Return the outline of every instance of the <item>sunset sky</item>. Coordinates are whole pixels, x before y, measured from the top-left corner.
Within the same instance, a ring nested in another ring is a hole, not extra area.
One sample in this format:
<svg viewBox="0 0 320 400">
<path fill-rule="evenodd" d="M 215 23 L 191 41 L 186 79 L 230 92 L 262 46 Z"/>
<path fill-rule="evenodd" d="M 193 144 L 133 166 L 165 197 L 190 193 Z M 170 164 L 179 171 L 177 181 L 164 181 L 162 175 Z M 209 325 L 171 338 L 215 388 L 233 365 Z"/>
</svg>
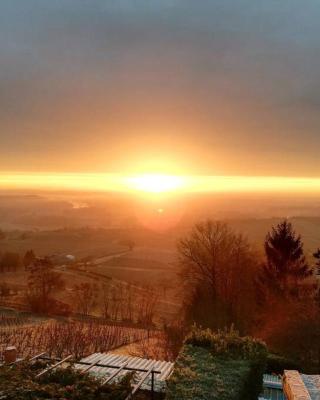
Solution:
<svg viewBox="0 0 320 400">
<path fill-rule="evenodd" d="M 16 173 L 40 174 L 59 173 L 94 173 L 131 175 L 145 173 L 212 176 L 320 177 L 320 9 L 318 0 L 200 0 L 0 0 L 0 174 L 10 180 Z M 310 185 L 315 188 L 320 181 L 312 179 Z"/>
</svg>

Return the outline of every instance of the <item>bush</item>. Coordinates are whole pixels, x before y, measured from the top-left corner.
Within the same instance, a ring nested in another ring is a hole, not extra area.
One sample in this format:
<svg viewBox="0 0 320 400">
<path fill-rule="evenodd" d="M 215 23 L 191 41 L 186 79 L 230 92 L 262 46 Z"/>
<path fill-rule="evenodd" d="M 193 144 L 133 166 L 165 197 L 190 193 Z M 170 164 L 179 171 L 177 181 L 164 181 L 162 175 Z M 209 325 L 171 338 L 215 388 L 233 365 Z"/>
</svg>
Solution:
<svg viewBox="0 0 320 400">
<path fill-rule="evenodd" d="M 263 375 L 267 353 L 266 346 L 258 340 L 248 337 L 240 337 L 235 330 L 214 333 L 210 330 L 202 330 L 195 327 L 185 340 L 185 344 L 177 360 L 174 371 L 168 383 L 167 400 L 190 400 L 256 400 L 262 391 Z"/>
<path fill-rule="evenodd" d="M 301 366 L 296 362 L 287 358 L 274 354 L 270 353 L 267 355 L 266 366 L 266 373 L 273 374 L 283 374 L 284 369 L 285 370 L 302 370 Z"/>
<path fill-rule="evenodd" d="M 13 367 L 2 367 L 0 371 L 0 392 L 6 400 L 29 400 L 48 399 L 63 400 L 67 399 L 88 400 L 123 400 L 130 394 L 131 390 L 132 374 L 127 374 L 119 382 L 107 385 L 101 387 L 100 380 L 88 374 L 83 374 L 79 371 L 73 368 L 60 368 L 49 373 L 38 379 L 34 379 L 37 373 L 46 367 L 46 363 L 38 362 L 32 365 L 25 363 L 18 364 Z"/>
<path fill-rule="evenodd" d="M 257 392 L 250 394 L 251 374 L 251 369 L 249 360 L 226 360 L 220 357 L 215 357 L 206 349 L 189 345 L 185 345 L 177 360 L 174 371 L 168 383 L 167 392 L 167 400 L 247 400 L 257 400 Z"/>
<path fill-rule="evenodd" d="M 185 344 L 188 344 L 209 349 L 214 356 L 223 356 L 224 358 L 241 359 L 247 359 L 251 360 L 256 359 L 261 359 L 265 360 L 267 354 L 267 350 L 265 344 L 259 340 L 251 337 L 241 337 L 237 331 L 233 329 L 215 332 L 209 329 L 203 330 L 195 326 L 192 329 L 192 330 L 185 340 Z"/>
</svg>

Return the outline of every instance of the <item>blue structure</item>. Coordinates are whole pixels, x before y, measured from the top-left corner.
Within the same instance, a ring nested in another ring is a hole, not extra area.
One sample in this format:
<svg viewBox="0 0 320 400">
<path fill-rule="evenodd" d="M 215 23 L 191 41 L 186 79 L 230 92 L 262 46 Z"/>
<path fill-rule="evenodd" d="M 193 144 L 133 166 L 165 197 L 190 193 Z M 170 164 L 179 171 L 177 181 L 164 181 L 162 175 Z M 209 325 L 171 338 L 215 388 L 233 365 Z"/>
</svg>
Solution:
<svg viewBox="0 0 320 400">
<path fill-rule="evenodd" d="M 264 389 L 259 400 L 285 400 L 286 398 L 283 392 L 282 387 L 282 382 L 281 378 L 275 375 L 273 375 L 265 374 L 263 379 L 264 383 L 264 385 L 263 383 Z"/>
</svg>

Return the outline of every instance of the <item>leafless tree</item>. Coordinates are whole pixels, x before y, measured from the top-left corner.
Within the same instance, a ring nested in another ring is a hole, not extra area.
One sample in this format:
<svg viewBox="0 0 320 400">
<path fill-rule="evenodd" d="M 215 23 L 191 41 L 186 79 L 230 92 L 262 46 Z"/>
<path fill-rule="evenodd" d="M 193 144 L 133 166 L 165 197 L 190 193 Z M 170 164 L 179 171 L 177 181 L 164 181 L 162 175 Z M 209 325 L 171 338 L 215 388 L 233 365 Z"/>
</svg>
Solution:
<svg viewBox="0 0 320 400">
<path fill-rule="evenodd" d="M 52 295 L 55 290 L 62 289 L 64 288 L 64 282 L 59 273 L 55 271 L 50 261 L 45 258 L 36 258 L 29 269 L 27 297 L 27 301 L 33 310 L 39 312 L 48 312 L 53 305 L 53 300 Z"/>
<path fill-rule="evenodd" d="M 75 307 L 78 313 L 82 314 L 84 316 L 89 316 L 96 304 L 98 292 L 98 288 L 96 284 L 82 283 L 74 286 L 74 301 Z"/>
<path fill-rule="evenodd" d="M 104 284 L 101 287 L 101 308 L 102 314 L 105 319 L 109 319 L 110 317 L 111 307 L 110 288 L 108 285 Z"/>
<path fill-rule="evenodd" d="M 159 300 L 159 292 L 155 289 L 150 286 L 144 286 L 137 295 L 137 301 L 136 305 L 138 318 L 138 322 L 145 327 L 151 327 L 154 322 L 154 318 L 158 304 Z"/>
<path fill-rule="evenodd" d="M 254 277 L 258 267 L 256 256 L 243 236 L 234 232 L 227 224 L 209 220 L 195 225 L 190 234 L 179 242 L 178 247 L 180 258 L 180 275 L 183 286 L 183 292 L 186 317 L 189 322 L 197 322 L 204 326 L 207 325 L 214 328 L 220 328 L 234 323 L 240 331 L 245 329 L 250 320 L 249 316 L 253 311 L 254 297 L 255 293 L 254 284 Z"/>
</svg>

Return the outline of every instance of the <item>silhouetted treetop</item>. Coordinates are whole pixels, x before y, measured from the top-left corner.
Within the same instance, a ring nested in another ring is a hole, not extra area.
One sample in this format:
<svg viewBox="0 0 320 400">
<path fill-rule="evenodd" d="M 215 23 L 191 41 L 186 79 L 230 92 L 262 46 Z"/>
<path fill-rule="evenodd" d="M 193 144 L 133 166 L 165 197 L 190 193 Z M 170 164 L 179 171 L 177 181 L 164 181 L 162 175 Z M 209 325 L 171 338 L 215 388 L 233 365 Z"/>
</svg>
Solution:
<svg viewBox="0 0 320 400">
<path fill-rule="evenodd" d="M 320 247 L 313 255 L 315 259 L 316 257 L 317 262 L 316 263 L 317 270 L 317 274 L 320 275 Z"/>
<path fill-rule="evenodd" d="M 303 243 L 300 235 L 297 235 L 292 226 L 286 219 L 275 227 L 267 234 L 264 246 L 266 258 L 266 262 L 263 266 L 261 277 L 261 281 L 266 288 L 283 295 L 285 295 L 292 291 L 297 284 L 312 274 L 312 270 L 308 265 L 304 256 Z"/>
<path fill-rule="evenodd" d="M 258 268 L 255 255 L 245 237 L 235 232 L 225 223 L 208 220 L 203 222 L 196 224 L 187 236 L 179 241 L 178 248 L 180 259 L 180 275 L 183 286 L 183 293 L 186 319 L 191 323 L 196 322 L 204 326 L 215 328 L 222 328 L 233 323 L 240 329 L 245 329 L 244 325 L 248 325 L 251 321 L 249 316 L 252 312 L 254 276 Z"/>
</svg>

